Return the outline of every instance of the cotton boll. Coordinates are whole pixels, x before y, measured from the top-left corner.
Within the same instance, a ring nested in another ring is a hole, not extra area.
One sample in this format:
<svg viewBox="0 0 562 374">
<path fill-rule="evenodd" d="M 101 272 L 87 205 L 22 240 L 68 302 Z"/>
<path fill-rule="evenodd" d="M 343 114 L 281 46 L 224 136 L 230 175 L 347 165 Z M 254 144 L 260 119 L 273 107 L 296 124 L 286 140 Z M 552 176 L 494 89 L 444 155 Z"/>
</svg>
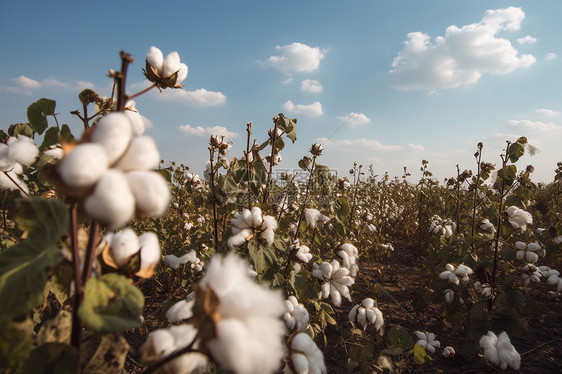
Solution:
<svg viewBox="0 0 562 374">
<path fill-rule="evenodd" d="M 291 356 L 291 361 L 294 368 L 296 374 L 308 374 L 309 372 L 309 362 L 306 356 L 300 353 L 293 353 Z"/>
<path fill-rule="evenodd" d="M 138 252 L 140 248 L 139 241 L 137 235 L 131 228 L 126 228 L 114 234 L 109 238 L 105 239 L 108 240 L 111 250 L 111 253 L 114 260 L 117 265 L 121 267 L 126 264 L 131 256 Z"/>
<path fill-rule="evenodd" d="M 158 237 L 154 232 L 146 232 L 139 236 L 138 240 L 140 247 L 140 252 L 141 262 L 140 269 L 145 269 L 157 263 L 161 260 L 161 251 L 159 242 Z"/>
<path fill-rule="evenodd" d="M 141 348 L 141 352 L 142 360 L 145 361 L 151 359 L 152 357 L 157 358 L 162 357 L 174 351 L 175 347 L 174 339 L 168 330 L 164 329 L 159 329 L 150 333 Z"/>
<path fill-rule="evenodd" d="M 131 100 L 126 103 L 124 113 L 128 118 L 131 124 L 132 130 L 134 136 L 138 136 L 144 133 L 145 130 L 149 121 L 142 116 L 135 107 L 135 102 Z"/>
<path fill-rule="evenodd" d="M 245 243 L 249 236 L 250 237 L 253 233 L 253 229 L 249 228 L 246 228 L 241 230 L 237 233 L 229 238 L 228 241 L 228 246 L 232 249 L 233 247 L 237 247 Z"/>
<path fill-rule="evenodd" d="M 252 219 L 252 223 L 250 226 L 257 228 L 261 226 L 263 222 L 263 214 L 260 208 L 258 207 L 252 207 L 251 211 Z"/>
<path fill-rule="evenodd" d="M 260 235 L 261 237 L 265 239 L 268 244 L 269 245 L 273 244 L 274 240 L 274 231 L 271 229 L 266 229 L 268 230 L 264 230 Z"/>
<path fill-rule="evenodd" d="M 164 61 L 163 67 L 161 71 L 163 76 L 161 77 L 166 78 L 170 77 L 181 69 L 181 65 L 179 53 L 174 51 L 174 52 L 169 53 Z"/>
<path fill-rule="evenodd" d="M 129 147 L 117 164 L 116 167 L 124 171 L 141 170 L 149 170 L 156 169 L 160 163 L 160 155 L 155 142 L 150 136 L 141 136 L 133 139 L 130 143 Z"/>
<path fill-rule="evenodd" d="M 178 71 L 176 83 L 178 84 L 185 80 L 188 74 L 188 66 L 184 63 L 182 63 L 181 62 L 179 71 Z"/>
<path fill-rule="evenodd" d="M 93 143 L 86 143 L 77 146 L 57 164 L 57 170 L 62 181 L 69 187 L 79 189 L 87 188 L 93 185 L 106 173 L 109 163 L 104 149 L 101 145 Z"/>
<path fill-rule="evenodd" d="M 151 46 L 146 56 L 146 62 L 156 70 L 156 71 L 161 72 L 163 68 L 164 63 L 164 59 L 163 54 L 160 49 L 154 46 Z"/>
<path fill-rule="evenodd" d="M 135 198 L 137 210 L 144 214 L 155 216 L 160 216 L 164 214 L 169 204 L 171 197 L 170 190 L 167 182 L 159 173 L 148 171 L 133 171 L 125 174 L 131 190 Z"/>
<path fill-rule="evenodd" d="M 12 159 L 21 164 L 27 166 L 32 164 L 39 155 L 39 150 L 32 139 L 26 136 L 20 135 L 16 138 L 14 137 L 10 137 L 7 142 L 8 146 L 8 156 Z"/>
<path fill-rule="evenodd" d="M 276 230 L 278 225 L 276 220 L 275 217 L 267 215 L 263 217 L 263 225 L 264 225 L 266 229 L 275 230 Z"/>
<path fill-rule="evenodd" d="M 106 152 L 109 164 L 112 164 L 120 158 L 124 153 L 129 145 L 132 134 L 132 126 L 128 117 L 124 114 L 120 112 L 111 112 L 102 117 L 97 123 L 91 134 L 91 141 L 96 143 L 102 145 Z"/>
<path fill-rule="evenodd" d="M 130 220 L 134 213 L 135 207 L 135 199 L 130 189 L 124 174 L 117 170 L 109 169 L 98 182 L 93 192 L 84 202 L 84 209 L 89 215 L 107 225 L 111 229 L 122 227 Z"/>
<path fill-rule="evenodd" d="M 193 316 L 192 308 L 194 303 L 193 301 L 181 300 L 173 305 L 166 313 L 166 317 L 169 322 L 173 323 L 177 323 L 189 318 Z"/>
</svg>

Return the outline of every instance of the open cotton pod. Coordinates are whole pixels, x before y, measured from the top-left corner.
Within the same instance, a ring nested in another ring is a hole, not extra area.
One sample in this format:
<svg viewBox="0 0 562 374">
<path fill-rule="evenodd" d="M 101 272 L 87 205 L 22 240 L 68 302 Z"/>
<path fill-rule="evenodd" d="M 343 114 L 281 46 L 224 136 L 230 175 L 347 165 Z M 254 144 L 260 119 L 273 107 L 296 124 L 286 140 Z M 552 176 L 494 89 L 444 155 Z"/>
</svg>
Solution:
<svg viewBox="0 0 562 374">
<path fill-rule="evenodd" d="M 92 217 L 107 225 L 111 229 L 115 229 L 123 227 L 133 217 L 135 210 L 135 199 L 124 174 L 118 170 L 110 169 L 103 176 L 96 185 L 92 194 L 84 200 L 84 210 Z"/>
<path fill-rule="evenodd" d="M 119 169 L 124 171 L 141 170 L 149 171 L 148 170 L 156 169 L 160 163 L 160 155 L 155 142 L 150 136 L 141 136 L 133 139 L 125 153 L 118 162 L 116 166 Z"/>
<path fill-rule="evenodd" d="M 80 189 L 86 189 L 92 187 L 105 174 L 108 169 L 109 161 L 102 145 L 94 143 L 84 143 L 73 148 L 57 165 L 57 169 L 60 179 L 66 187 L 78 190 L 67 192 L 75 197 Z"/>
<path fill-rule="evenodd" d="M 149 278 L 154 275 L 156 266 L 157 266 L 161 259 L 161 251 L 159 243 L 158 236 L 153 232 L 146 232 L 139 236 L 138 239 L 140 247 L 140 270 L 134 275 L 144 278 Z"/>
<path fill-rule="evenodd" d="M 166 180 L 161 175 L 156 172 L 148 171 L 133 171 L 126 173 L 126 178 L 136 201 L 136 208 L 140 213 L 155 216 L 160 216 L 164 214 L 169 204 L 171 197 L 170 190 Z"/>
<path fill-rule="evenodd" d="M 112 112 L 102 117 L 97 123 L 90 135 L 90 140 L 95 143 L 102 145 L 106 152 L 109 163 L 112 164 L 120 158 L 125 152 L 129 145 L 132 135 L 132 125 L 128 117 L 124 114 L 120 112 Z"/>
</svg>

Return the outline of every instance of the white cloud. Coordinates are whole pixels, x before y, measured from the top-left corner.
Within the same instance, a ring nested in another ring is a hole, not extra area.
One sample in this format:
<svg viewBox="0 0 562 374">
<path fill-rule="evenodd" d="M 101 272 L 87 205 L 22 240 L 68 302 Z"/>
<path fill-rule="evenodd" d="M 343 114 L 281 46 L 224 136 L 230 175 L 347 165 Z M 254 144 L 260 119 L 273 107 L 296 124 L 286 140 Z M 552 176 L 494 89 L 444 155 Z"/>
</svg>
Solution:
<svg viewBox="0 0 562 374">
<path fill-rule="evenodd" d="M 517 41 L 520 44 L 531 44 L 536 42 L 537 40 L 537 39 L 528 35 L 522 38 L 518 38 Z"/>
<path fill-rule="evenodd" d="M 301 82 L 301 91 L 312 93 L 318 93 L 322 92 L 323 88 L 319 81 L 315 80 L 307 79 L 302 81 Z"/>
<path fill-rule="evenodd" d="M 215 135 L 222 135 L 226 137 L 235 138 L 240 135 L 237 133 L 228 131 L 225 127 L 221 126 L 208 127 L 204 127 L 200 126 L 194 127 L 188 124 L 182 126 L 180 126 L 179 130 L 184 133 L 195 136 L 200 137 Z"/>
<path fill-rule="evenodd" d="M 393 60 L 390 72 L 393 76 L 391 85 L 397 89 L 406 90 L 422 89 L 431 90 L 453 88 L 472 85 L 476 84 L 483 74 L 507 74 L 519 68 L 527 67 L 533 64 L 536 60 L 534 56 L 525 54 L 519 54 L 509 40 L 497 37 L 499 31 L 511 31 L 518 30 L 525 15 L 520 8 L 511 7 L 506 9 L 488 10 L 480 22 L 459 27 L 452 25 L 446 29 L 444 36 L 438 36 L 432 41 L 430 36 L 419 31 L 409 33 L 403 48 Z"/>
<path fill-rule="evenodd" d="M 550 52 L 549 54 L 548 52 L 545 59 L 548 61 L 556 59 L 559 56 L 555 53 Z"/>
<path fill-rule="evenodd" d="M 291 100 L 289 100 L 283 104 L 283 107 L 286 111 L 297 114 L 302 114 L 314 116 L 319 116 L 323 114 L 322 105 L 321 103 L 317 101 L 309 105 L 305 105 L 299 104 L 295 105 Z"/>
<path fill-rule="evenodd" d="M 279 69 L 282 73 L 305 72 L 311 72 L 315 70 L 319 67 L 320 62 L 324 57 L 326 50 L 315 47 L 311 47 L 305 44 L 299 43 L 293 43 L 289 45 L 277 46 L 275 48 L 281 55 L 270 56 L 265 63 L 265 65 Z"/>
<path fill-rule="evenodd" d="M 337 118 L 343 122 L 344 124 L 348 124 L 352 127 L 353 127 L 365 124 L 370 122 L 370 119 L 366 117 L 363 113 L 359 113 L 351 112 L 351 113 L 345 116 L 338 116 Z"/>
<path fill-rule="evenodd" d="M 49 77 L 41 83 L 46 87 L 56 87 L 73 90 L 93 89 L 96 88 L 94 84 L 90 82 L 74 80 L 67 82 L 61 81 L 54 77 Z"/>
<path fill-rule="evenodd" d="M 203 88 L 193 91 L 189 91 L 181 89 L 167 89 L 160 93 L 156 92 L 156 97 L 162 100 L 167 100 L 192 106 L 199 106 L 208 107 L 222 104 L 226 102 L 226 96 L 220 92 L 209 91 Z"/>
<path fill-rule="evenodd" d="M 316 142 L 324 145 L 325 148 L 333 148 L 337 152 L 343 152 L 347 153 L 352 152 L 357 152 L 362 153 L 366 150 L 375 151 L 388 151 L 397 152 L 403 150 L 404 147 L 399 145 L 385 145 L 376 140 L 366 139 L 346 140 L 342 140 L 332 141 L 325 138 L 318 138 Z"/>
<path fill-rule="evenodd" d="M 291 83 L 293 80 L 293 78 L 291 77 L 288 78 L 283 80 L 282 83 L 283 85 L 287 85 Z"/>
<path fill-rule="evenodd" d="M 560 113 L 550 109 L 540 108 L 535 110 L 537 111 L 536 112 L 546 117 L 551 117 L 558 116 Z"/>
<path fill-rule="evenodd" d="M 425 150 L 425 149 L 422 145 L 418 144 L 414 144 L 410 143 L 406 146 L 411 150 L 416 152 Z"/>
<path fill-rule="evenodd" d="M 531 130 L 537 132 L 555 134 L 562 133 L 562 126 L 557 125 L 551 122 L 545 123 L 540 121 L 522 120 L 509 120 L 508 123 L 510 127 L 515 128 L 521 128 L 524 130 Z"/>
<path fill-rule="evenodd" d="M 39 82 L 37 81 L 22 75 L 16 78 L 13 78 L 12 81 L 16 83 L 19 86 L 23 88 L 30 89 L 35 89 L 40 87 L 41 86 Z"/>
</svg>

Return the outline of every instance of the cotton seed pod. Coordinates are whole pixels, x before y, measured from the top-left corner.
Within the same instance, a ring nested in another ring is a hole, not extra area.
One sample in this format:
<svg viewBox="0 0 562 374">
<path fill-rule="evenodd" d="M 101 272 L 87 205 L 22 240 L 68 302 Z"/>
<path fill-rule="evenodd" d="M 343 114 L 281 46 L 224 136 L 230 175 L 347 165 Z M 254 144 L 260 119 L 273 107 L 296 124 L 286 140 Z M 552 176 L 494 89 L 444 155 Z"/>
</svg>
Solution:
<svg viewBox="0 0 562 374">
<path fill-rule="evenodd" d="M 164 61 L 163 67 L 161 71 L 162 73 L 162 78 L 166 78 L 170 77 L 181 69 L 181 61 L 178 52 L 174 51 L 174 52 L 169 53 L 166 57 Z"/>
<path fill-rule="evenodd" d="M 88 188 L 92 186 L 106 173 L 109 163 L 105 152 L 103 146 L 93 143 L 86 143 L 77 146 L 57 164 L 57 170 L 60 177 L 64 184 L 69 187 L 79 189 Z"/>
<path fill-rule="evenodd" d="M 161 72 L 163 68 L 164 63 L 164 59 L 163 54 L 160 49 L 154 46 L 151 46 L 146 56 L 146 62 L 156 70 L 156 71 Z"/>
<path fill-rule="evenodd" d="M 103 176 L 96 185 L 92 194 L 85 199 L 84 204 L 84 208 L 87 213 L 94 218 L 108 225 L 109 229 L 114 229 L 122 227 L 132 218 L 135 208 L 135 199 L 128 184 L 127 179 L 123 173 L 113 169 L 109 169 Z"/>
<path fill-rule="evenodd" d="M 253 222 L 251 226 L 257 228 L 261 226 L 263 222 L 263 213 L 259 207 L 253 207 L 251 208 L 252 222 Z"/>
<path fill-rule="evenodd" d="M 153 232 L 146 232 L 138 237 L 138 241 L 140 246 L 140 250 L 141 262 L 140 268 L 145 269 L 161 261 L 161 251 L 159 243 L 158 236 Z"/>
<path fill-rule="evenodd" d="M 27 166 L 32 164 L 39 155 L 39 150 L 32 139 L 28 137 L 23 135 L 19 135 L 18 137 L 10 137 L 7 142 L 8 148 L 8 156 L 16 162 Z"/>
<path fill-rule="evenodd" d="M 156 169 L 160 163 L 160 155 L 155 142 L 150 136 L 140 136 L 132 140 L 126 152 L 118 162 L 116 167 L 124 171 L 143 170 L 149 170 Z"/>
<path fill-rule="evenodd" d="M 160 216 L 164 214 L 169 204 L 171 197 L 170 190 L 167 182 L 159 173 L 148 171 L 133 171 L 125 174 L 131 190 L 136 200 L 136 207 L 139 212 L 152 216 Z"/>
<path fill-rule="evenodd" d="M 112 164 L 120 158 L 124 153 L 129 145 L 132 135 L 132 126 L 127 116 L 120 112 L 111 112 L 102 117 L 97 123 L 92 132 L 90 138 L 91 141 L 102 145 L 106 152 L 109 164 Z"/>
<path fill-rule="evenodd" d="M 138 252 L 140 247 L 139 242 L 137 235 L 131 228 L 126 228 L 106 238 L 109 242 L 112 257 L 115 263 L 120 267 L 126 264 L 129 260 L 131 256 Z"/>
</svg>

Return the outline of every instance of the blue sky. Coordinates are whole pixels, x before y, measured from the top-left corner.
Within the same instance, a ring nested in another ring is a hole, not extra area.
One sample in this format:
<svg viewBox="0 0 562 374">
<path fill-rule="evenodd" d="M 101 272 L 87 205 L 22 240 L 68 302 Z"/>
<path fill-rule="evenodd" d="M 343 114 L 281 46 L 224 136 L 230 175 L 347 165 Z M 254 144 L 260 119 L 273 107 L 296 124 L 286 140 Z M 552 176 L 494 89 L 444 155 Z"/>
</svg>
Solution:
<svg viewBox="0 0 562 374">
<path fill-rule="evenodd" d="M 551 181 L 557 161 L 562 161 L 560 146 L 562 138 L 562 46 L 561 1 L 473 1 L 365 0 L 341 1 L 222 1 L 99 1 L 95 3 L 72 1 L 37 1 L 3 2 L 0 6 L 0 37 L 3 51 L 0 63 L 0 127 L 5 130 L 10 124 L 26 121 L 26 106 L 44 96 L 57 100 L 58 121 L 69 124 L 77 136 L 81 131 L 81 123 L 68 112 L 81 108 L 76 95 L 84 88 L 94 88 L 102 97 L 110 95 L 111 83 L 106 71 L 120 68 L 119 51 L 124 49 L 135 57 L 128 80 L 128 93 L 133 93 L 148 85 L 142 74 L 146 52 L 154 44 L 166 54 L 176 50 L 190 69 L 182 91 L 154 91 L 135 100 L 137 109 L 153 123 L 147 133 L 157 140 L 163 159 L 184 163 L 197 172 L 202 172 L 208 155 L 207 144 L 211 133 L 226 133 L 233 144 L 228 157 L 241 156 L 245 143 L 245 123 L 253 121 L 255 138 L 264 141 L 273 116 L 280 112 L 298 119 L 297 142 L 284 148 L 282 168 L 292 169 L 315 141 L 323 143 L 325 150 L 320 161 L 345 176 L 355 160 L 365 166 L 372 164 L 377 174 L 401 175 L 405 165 L 417 181 L 422 158 L 429 161 L 429 168 L 439 180 L 456 174 L 456 165 L 463 169 L 476 167 L 473 155 L 480 140 L 484 143 L 484 160 L 498 164 L 505 142 L 525 135 L 539 151 L 534 157 L 524 156 L 519 165 L 534 164 L 536 181 Z"/>
</svg>

